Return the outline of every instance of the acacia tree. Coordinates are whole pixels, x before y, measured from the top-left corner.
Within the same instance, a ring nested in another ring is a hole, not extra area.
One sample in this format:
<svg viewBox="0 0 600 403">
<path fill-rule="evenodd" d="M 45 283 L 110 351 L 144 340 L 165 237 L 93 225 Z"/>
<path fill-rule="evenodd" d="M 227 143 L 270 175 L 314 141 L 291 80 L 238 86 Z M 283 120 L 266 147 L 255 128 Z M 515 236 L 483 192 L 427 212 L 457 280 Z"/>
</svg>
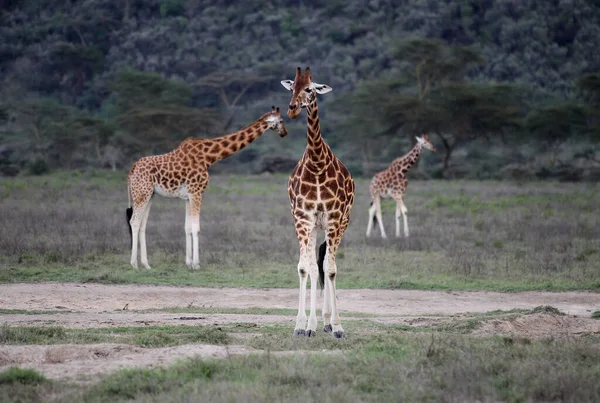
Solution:
<svg viewBox="0 0 600 403">
<path fill-rule="evenodd" d="M 564 103 L 552 105 L 545 107 L 532 109 L 528 114 L 525 120 L 525 127 L 532 136 L 546 146 L 550 151 L 552 156 L 551 165 L 556 164 L 558 151 L 562 144 L 570 138 L 582 134 L 586 128 L 587 119 L 584 107 L 574 102 L 564 102 Z"/>
<path fill-rule="evenodd" d="M 98 134 L 99 129 L 97 120 L 86 113 L 75 108 L 61 104 L 52 99 L 43 98 L 15 103 L 10 105 L 11 113 L 13 117 L 6 136 L 6 143 L 15 149 L 21 162 L 25 164 L 37 164 L 38 168 L 42 166 L 50 168 L 71 168 L 75 154 L 87 144 L 86 139 L 94 133 Z M 107 125 L 103 130 L 103 136 L 110 136 L 111 132 Z M 38 170 L 41 174 L 45 168 Z M 94 129 L 91 122 L 96 126 Z"/>
<path fill-rule="evenodd" d="M 432 129 L 443 143 L 445 151 L 443 167 L 447 170 L 452 153 L 457 147 L 479 138 L 485 138 L 489 140 L 495 135 L 503 135 L 506 130 L 517 129 L 521 126 L 522 107 L 519 100 L 518 91 L 515 87 L 502 84 L 484 85 L 465 83 L 449 83 L 440 87 L 434 96 L 438 114 L 435 120 L 438 128 Z"/>
<path fill-rule="evenodd" d="M 134 149 L 143 150 L 154 153 L 172 148 L 184 138 L 191 135 L 205 135 L 211 133 L 218 120 L 218 116 L 214 108 L 196 108 L 192 106 L 192 92 L 186 85 L 165 79 L 156 73 L 134 71 L 130 70 L 119 72 L 113 84 L 113 90 L 116 95 L 116 121 L 127 131 L 132 135 L 130 144 Z"/>
<path fill-rule="evenodd" d="M 472 47 L 456 46 L 446 46 L 440 40 L 416 38 L 403 41 L 397 44 L 393 52 L 394 58 L 398 61 L 400 73 L 395 75 L 364 84 L 351 99 L 354 107 L 362 109 L 356 120 L 364 120 L 366 115 L 370 121 L 381 120 L 384 126 L 380 134 L 389 136 L 401 131 L 414 143 L 414 135 L 424 132 L 431 132 L 436 134 L 442 142 L 445 154 L 443 168 L 448 169 L 451 156 L 456 147 L 481 136 L 488 137 L 511 125 L 515 125 L 520 114 L 515 88 L 504 85 L 476 85 L 466 81 L 466 74 L 470 68 L 482 62 L 479 52 Z"/>
<path fill-rule="evenodd" d="M 203 77 L 196 82 L 195 86 L 199 87 L 206 91 L 211 91 L 216 94 L 223 109 L 225 109 L 228 116 L 224 121 L 220 129 L 221 132 L 227 132 L 233 122 L 234 114 L 234 108 L 252 87 L 268 82 L 272 79 L 272 77 L 259 75 L 254 73 L 232 70 L 234 71 L 220 71 L 214 72 Z"/>
</svg>

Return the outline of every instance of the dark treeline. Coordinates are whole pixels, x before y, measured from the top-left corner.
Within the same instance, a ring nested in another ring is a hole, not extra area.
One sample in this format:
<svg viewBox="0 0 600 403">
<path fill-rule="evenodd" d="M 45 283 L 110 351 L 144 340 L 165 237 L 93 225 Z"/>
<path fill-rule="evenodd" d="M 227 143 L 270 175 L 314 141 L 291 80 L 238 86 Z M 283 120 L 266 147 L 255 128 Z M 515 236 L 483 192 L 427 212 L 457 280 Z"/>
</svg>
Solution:
<svg viewBox="0 0 600 403">
<path fill-rule="evenodd" d="M 168 151 L 187 136 L 212 137 L 236 130 L 268 111 L 273 104 L 285 108 L 290 97 L 278 81 L 293 77 L 296 66 L 311 67 L 315 81 L 331 85 L 335 91 L 320 98 L 323 134 L 355 175 L 370 175 L 410 149 L 416 134 L 429 133 L 439 152 L 424 155 L 418 172 L 431 177 L 503 178 L 508 177 L 556 177 L 564 179 L 598 179 L 600 167 L 598 148 L 600 107 L 600 2 L 591 0 L 355 0 L 245 1 L 165 0 L 47 0 L 4 0 L 0 24 L 0 172 L 5 175 L 91 167 L 126 169 L 139 156 Z M 289 171 L 305 144 L 305 118 L 287 124 L 292 136 L 280 141 L 268 135 L 215 169 L 237 171 Z"/>
</svg>

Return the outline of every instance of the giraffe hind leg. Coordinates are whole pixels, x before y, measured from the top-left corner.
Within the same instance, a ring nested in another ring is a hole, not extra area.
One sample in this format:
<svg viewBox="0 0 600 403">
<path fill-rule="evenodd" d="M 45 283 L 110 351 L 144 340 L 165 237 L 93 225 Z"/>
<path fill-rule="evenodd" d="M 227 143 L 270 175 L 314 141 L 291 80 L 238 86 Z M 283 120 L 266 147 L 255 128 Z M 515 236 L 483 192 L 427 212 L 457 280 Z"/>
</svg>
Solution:
<svg viewBox="0 0 600 403">
<path fill-rule="evenodd" d="M 147 203 L 143 214 L 139 234 L 139 235 L 141 262 L 142 267 L 147 269 L 151 269 L 151 268 L 148 262 L 147 252 L 146 235 L 146 228 L 151 206 L 153 200 L 149 199 Z"/>
</svg>

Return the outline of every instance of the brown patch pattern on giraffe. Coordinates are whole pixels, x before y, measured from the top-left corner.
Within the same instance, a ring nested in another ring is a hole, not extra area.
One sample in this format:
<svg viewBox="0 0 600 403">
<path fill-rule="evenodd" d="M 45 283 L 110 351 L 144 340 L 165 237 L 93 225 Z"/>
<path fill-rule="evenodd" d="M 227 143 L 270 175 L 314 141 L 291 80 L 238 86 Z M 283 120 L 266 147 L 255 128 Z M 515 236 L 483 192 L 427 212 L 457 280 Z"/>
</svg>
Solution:
<svg viewBox="0 0 600 403">
<path fill-rule="evenodd" d="M 336 253 L 350 220 L 350 211 L 353 204 L 355 188 L 351 174 L 341 161 L 336 157 L 321 135 L 316 94 L 324 94 L 332 90 L 329 86 L 313 83 L 309 68 L 303 73 L 298 67 L 294 81 L 288 80 L 282 81 L 282 85 L 293 93 L 287 113 L 290 118 L 298 117 L 302 108 L 307 108 L 307 147 L 289 179 L 288 185 L 291 213 L 295 221 L 296 232 L 300 250 L 300 260 L 298 266 L 300 285 L 299 308 L 294 335 L 315 336 L 317 322 L 315 305 L 317 277 L 324 280 L 324 299 L 323 316 L 325 324 L 324 330 L 339 338 L 344 336 L 337 309 L 335 280 L 337 269 L 335 258 Z M 309 274 L 311 281 L 311 299 L 310 316 L 307 321 L 305 310 L 305 301 L 307 278 Z M 320 268 L 315 260 L 317 230 L 325 230 L 325 242 L 319 249 Z"/>
<path fill-rule="evenodd" d="M 405 232 L 405 236 L 408 236 L 408 227 L 406 215 L 407 211 L 403 201 L 408 182 L 406 175 L 410 168 L 416 164 L 423 148 L 433 151 L 436 150 L 426 134 L 421 137 L 417 137 L 417 142 L 410 152 L 403 156 L 394 160 L 387 169 L 374 175 L 369 187 L 372 202 L 369 212 L 369 219 L 366 236 L 370 236 L 373 223 L 377 222 L 380 227 L 382 237 L 386 237 L 381 215 L 381 198 L 391 198 L 395 200 L 397 205 L 396 212 L 396 236 L 399 236 L 399 218 L 403 215 Z"/>
<path fill-rule="evenodd" d="M 127 212 L 132 232 L 132 248 L 131 263 L 133 267 L 137 267 L 137 256 L 138 240 L 141 253 L 141 262 L 144 267 L 149 268 L 146 251 L 145 228 L 151 204 L 151 198 L 155 192 L 166 197 L 177 197 L 186 200 L 186 264 L 193 268 L 198 268 L 198 247 L 199 217 L 203 192 L 209 184 L 208 168 L 213 164 L 235 153 L 251 143 L 269 129 L 277 131 L 282 138 L 288 134 L 278 108 L 273 107 L 272 111 L 263 115 L 250 125 L 239 131 L 222 137 L 210 139 L 187 138 L 175 150 L 162 155 L 143 157 L 134 163 L 129 173 L 128 182 L 129 192 L 133 202 Z"/>
</svg>

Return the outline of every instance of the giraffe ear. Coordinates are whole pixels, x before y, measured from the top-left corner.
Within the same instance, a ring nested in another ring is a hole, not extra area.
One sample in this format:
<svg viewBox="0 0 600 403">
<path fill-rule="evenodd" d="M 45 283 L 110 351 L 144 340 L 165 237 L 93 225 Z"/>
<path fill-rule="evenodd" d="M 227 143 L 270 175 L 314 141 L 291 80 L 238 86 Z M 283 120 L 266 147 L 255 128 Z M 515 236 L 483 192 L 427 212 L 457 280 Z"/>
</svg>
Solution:
<svg viewBox="0 0 600 403">
<path fill-rule="evenodd" d="M 312 85 L 315 90 L 318 94 L 324 94 L 329 92 L 333 89 L 329 86 L 325 84 L 321 84 L 315 83 L 313 81 Z"/>
<path fill-rule="evenodd" d="M 281 83 L 283 87 L 290 91 L 293 91 L 292 85 L 293 87 L 294 81 L 292 80 L 282 80 Z"/>
</svg>

